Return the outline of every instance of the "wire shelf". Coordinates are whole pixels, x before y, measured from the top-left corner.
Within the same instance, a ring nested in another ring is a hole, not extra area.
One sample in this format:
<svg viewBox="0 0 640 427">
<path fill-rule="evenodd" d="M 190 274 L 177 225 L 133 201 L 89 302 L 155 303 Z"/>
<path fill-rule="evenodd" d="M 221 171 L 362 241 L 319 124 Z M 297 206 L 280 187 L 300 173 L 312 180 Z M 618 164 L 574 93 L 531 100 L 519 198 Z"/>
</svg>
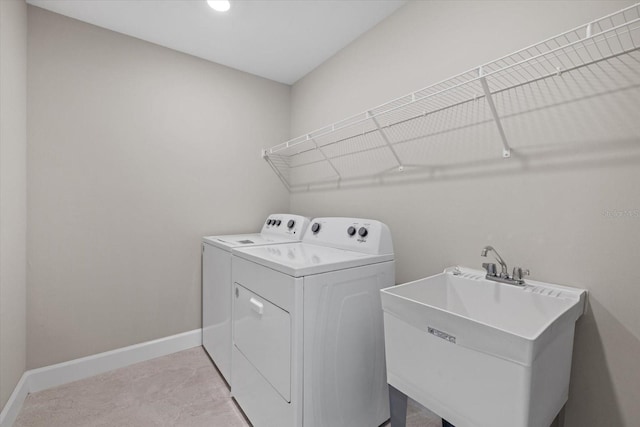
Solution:
<svg viewBox="0 0 640 427">
<path fill-rule="evenodd" d="M 580 116 L 573 125 L 565 119 L 572 116 L 570 108 L 592 97 L 610 95 L 624 89 L 640 87 L 640 2 L 629 7 L 453 77 L 307 134 L 263 150 L 264 157 L 289 190 L 320 183 L 337 182 L 366 177 L 375 177 L 412 168 L 428 168 L 453 162 L 491 158 L 501 151 L 502 157 L 511 157 L 511 148 L 517 149 L 532 139 L 524 134 L 531 132 L 541 139 L 546 135 L 535 126 L 527 125 L 527 120 L 540 120 L 548 107 L 563 108 L 564 127 L 579 129 Z"/>
</svg>

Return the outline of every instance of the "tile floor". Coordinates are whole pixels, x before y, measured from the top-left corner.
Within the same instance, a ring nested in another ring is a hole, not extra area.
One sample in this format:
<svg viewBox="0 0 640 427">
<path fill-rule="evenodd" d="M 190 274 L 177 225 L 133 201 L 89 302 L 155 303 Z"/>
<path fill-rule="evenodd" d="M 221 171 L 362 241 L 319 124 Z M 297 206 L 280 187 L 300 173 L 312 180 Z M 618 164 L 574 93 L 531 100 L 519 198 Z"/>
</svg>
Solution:
<svg viewBox="0 0 640 427">
<path fill-rule="evenodd" d="M 14 427 L 232 427 L 250 426 L 230 397 L 228 388 L 202 348 L 198 347 L 140 363 L 103 374 L 32 394 L 28 396 L 16 421 Z M 407 427 L 440 427 L 440 419 L 418 405 L 412 404 L 408 407 Z"/>
</svg>

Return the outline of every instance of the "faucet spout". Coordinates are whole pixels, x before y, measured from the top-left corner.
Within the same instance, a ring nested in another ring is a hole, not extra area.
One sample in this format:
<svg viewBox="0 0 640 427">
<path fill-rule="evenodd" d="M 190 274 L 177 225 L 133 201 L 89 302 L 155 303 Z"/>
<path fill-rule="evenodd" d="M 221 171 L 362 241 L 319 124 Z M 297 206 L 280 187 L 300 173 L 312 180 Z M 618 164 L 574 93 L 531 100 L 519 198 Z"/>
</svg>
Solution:
<svg viewBox="0 0 640 427">
<path fill-rule="evenodd" d="M 514 268 L 512 277 L 509 276 L 507 266 L 502 258 L 492 246 L 485 246 L 481 252 L 481 257 L 486 257 L 489 252 L 493 252 L 494 256 L 501 267 L 501 273 L 497 274 L 497 268 L 495 263 L 483 263 L 482 266 L 487 272 L 485 278 L 494 281 L 513 285 L 524 286 L 525 282 L 523 276 L 529 275 L 529 270 L 518 267 Z"/>
<path fill-rule="evenodd" d="M 488 253 L 489 252 L 493 252 L 494 255 L 501 267 L 501 270 L 500 277 L 507 278 L 509 277 L 508 273 L 508 269 L 507 265 L 502 258 L 495 249 L 491 246 L 486 246 L 482 249 L 481 254 L 481 256 L 486 257 Z"/>
</svg>

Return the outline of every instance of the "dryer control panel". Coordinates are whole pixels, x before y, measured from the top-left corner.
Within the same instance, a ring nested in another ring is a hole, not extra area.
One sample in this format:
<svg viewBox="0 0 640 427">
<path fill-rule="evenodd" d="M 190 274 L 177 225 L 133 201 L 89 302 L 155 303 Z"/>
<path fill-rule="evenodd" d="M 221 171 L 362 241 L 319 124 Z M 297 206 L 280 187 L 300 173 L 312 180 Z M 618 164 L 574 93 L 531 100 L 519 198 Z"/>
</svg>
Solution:
<svg viewBox="0 0 640 427">
<path fill-rule="evenodd" d="M 393 248 L 391 235 L 388 227 L 380 221 L 368 219 L 337 217 L 325 217 L 323 218 L 314 218 L 307 229 L 302 240 L 304 242 L 312 244 L 326 246 L 370 254 L 393 254 Z"/>
<path fill-rule="evenodd" d="M 267 235 L 287 236 L 299 241 L 302 237 L 309 223 L 309 218 L 303 216 L 290 214 L 271 214 L 264 223 L 260 234 Z"/>
</svg>

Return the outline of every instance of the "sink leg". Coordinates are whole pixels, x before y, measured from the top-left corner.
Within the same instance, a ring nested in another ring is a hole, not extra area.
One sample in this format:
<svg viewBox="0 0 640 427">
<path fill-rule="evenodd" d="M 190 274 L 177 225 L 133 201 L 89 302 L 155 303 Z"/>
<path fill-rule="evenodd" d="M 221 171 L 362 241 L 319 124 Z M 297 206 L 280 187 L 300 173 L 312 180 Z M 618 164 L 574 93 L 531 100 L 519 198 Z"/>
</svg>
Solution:
<svg viewBox="0 0 640 427">
<path fill-rule="evenodd" d="M 388 384 L 389 393 L 390 411 L 390 427 L 406 427 L 407 401 L 407 395 L 406 395 L 394 387 Z"/>
<path fill-rule="evenodd" d="M 448 420 L 442 419 L 442 427 L 455 427 L 455 426 L 447 421 Z"/>
<path fill-rule="evenodd" d="M 564 427 L 565 423 L 565 411 L 566 405 L 564 405 L 561 409 L 551 425 L 551 427 Z"/>
</svg>

